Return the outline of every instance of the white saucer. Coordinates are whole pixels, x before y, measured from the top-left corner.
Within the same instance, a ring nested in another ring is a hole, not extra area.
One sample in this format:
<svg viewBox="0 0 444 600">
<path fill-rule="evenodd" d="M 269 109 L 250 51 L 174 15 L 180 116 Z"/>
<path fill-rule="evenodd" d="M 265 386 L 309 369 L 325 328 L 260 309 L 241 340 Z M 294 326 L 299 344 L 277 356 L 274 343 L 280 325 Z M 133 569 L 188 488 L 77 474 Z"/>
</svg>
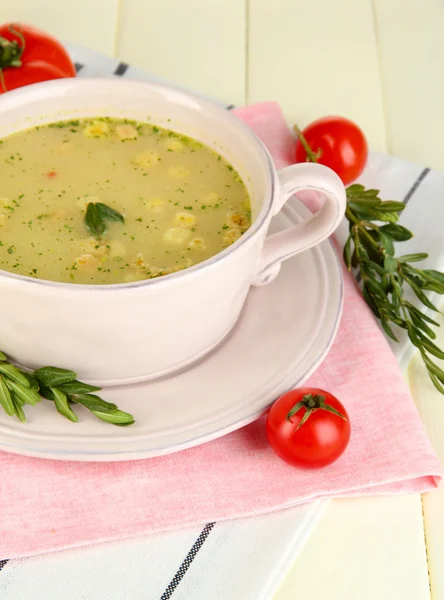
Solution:
<svg viewBox="0 0 444 600">
<path fill-rule="evenodd" d="M 0 411 L 0 449 L 17 454 L 62 460 L 93 461 L 113 461 L 146 458 L 179 451 L 222 436 L 251 422 L 260 416 L 279 395 L 305 381 L 324 359 L 336 335 L 342 311 L 343 283 L 339 260 L 330 241 L 285 262 L 277 279 L 267 286 L 251 289 L 244 311 L 233 332 L 213 354 L 186 372 L 162 380 L 124 387 L 108 388 L 100 394 L 135 416 L 136 423 L 125 429 L 101 422 L 81 407 L 76 408 L 80 423 L 73 424 L 57 413 L 52 403 L 44 401 L 34 407 L 26 407 L 27 423 L 23 424 Z M 271 232 L 288 227 L 307 216 L 308 210 L 294 197 L 273 221 Z"/>
</svg>

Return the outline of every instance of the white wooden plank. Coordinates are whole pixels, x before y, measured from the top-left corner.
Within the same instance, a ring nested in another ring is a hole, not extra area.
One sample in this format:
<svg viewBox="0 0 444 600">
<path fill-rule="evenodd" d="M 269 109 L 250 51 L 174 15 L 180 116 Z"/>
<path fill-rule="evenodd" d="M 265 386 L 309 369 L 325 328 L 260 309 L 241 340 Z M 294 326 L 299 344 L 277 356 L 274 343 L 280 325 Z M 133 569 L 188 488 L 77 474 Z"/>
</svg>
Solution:
<svg viewBox="0 0 444 600">
<path fill-rule="evenodd" d="M 420 495 L 407 495 L 398 497 L 386 497 L 333 501 L 275 595 L 274 600 L 292 600 L 296 598 L 307 600 L 329 599 L 336 600 L 430 600 L 421 508 Z"/>
<path fill-rule="evenodd" d="M 442 66 L 444 62 L 444 37 L 442 33 L 444 18 L 444 3 L 437 0 L 402 0 L 375 0 L 377 29 L 380 46 L 382 74 L 384 90 L 390 152 L 432 167 L 444 169 L 444 155 L 442 151 L 442 142 L 444 135 L 444 121 L 442 114 L 444 103 L 444 81 L 442 77 Z"/>
<path fill-rule="evenodd" d="M 426 428 L 439 459 L 444 465 L 444 398 L 434 387 L 431 383 L 420 355 L 416 355 L 409 368 L 409 381 L 411 390 Z M 444 489 L 439 489 L 423 496 L 424 519 L 432 596 L 433 600 L 444 600 L 444 572 L 442 567 L 444 563 Z M 442 326 L 437 331 L 438 336 L 436 342 L 440 347 L 444 348 L 444 316 L 435 317 Z M 436 361 L 441 363 L 441 367 L 444 367 L 443 361 Z M 443 311 L 444 306 L 440 306 Z"/>
<path fill-rule="evenodd" d="M 440 490 L 423 496 L 424 517 L 426 538 L 430 576 L 430 583 L 433 600 L 444 600 L 444 575 L 443 571 L 444 555 L 444 491 Z"/>
<path fill-rule="evenodd" d="M 128 62 L 179 84 L 229 103 L 243 104 L 245 97 L 245 8 L 243 0 L 186 0 L 152 0 L 148 2 L 143 0 L 123 0 L 120 14 L 117 49 L 119 57 Z"/>
<path fill-rule="evenodd" d="M 11 2 L 0 0 L 1 7 L 0 14 L 2 23 L 12 21 L 21 22 L 39 27 L 57 37 L 63 42 L 77 43 L 113 56 L 114 51 L 118 6 L 119 0 L 37 0 L 15 0 Z"/>
<path fill-rule="evenodd" d="M 381 92 L 377 50 L 371 0 L 336 0 L 332 2 L 325 0 L 274 0 L 271 7 L 269 0 L 250 0 L 248 100 L 252 102 L 262 100 L 277 100 L 281 104 L 288 119 L 302 126 L 314 119 L 329 114 L 340 114 L 357 122 L 364 130 L 372 149 L 384 151 L 386 147 L 385 128 Z"/>
</svg>

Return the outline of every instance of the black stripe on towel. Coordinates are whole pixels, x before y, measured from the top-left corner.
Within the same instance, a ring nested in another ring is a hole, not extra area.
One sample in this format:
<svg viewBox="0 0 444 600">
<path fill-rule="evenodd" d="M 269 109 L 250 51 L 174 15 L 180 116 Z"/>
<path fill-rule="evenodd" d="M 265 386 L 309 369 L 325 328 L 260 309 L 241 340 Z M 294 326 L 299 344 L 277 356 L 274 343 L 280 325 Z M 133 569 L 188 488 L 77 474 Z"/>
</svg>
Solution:
<svg viewBox="0 0 444 600">
<path fill-rule="evenodd" d="M 171 581 L 159 600 L 169 600 L 183 578 L 185 574 L 213 528 L 216 523 L 212 522 L 206 524 L 202 531 L 193 545 L 189 552 Z"/>
<path fill-rule="evenodd" d="M 417 190 L 420 185 L 430 171 L 430 168 L 424 168 L 408 192 L 403 200 L 403 203 L 406 204 L 410 201 L 412 197 Z"/>
<path fill-rule="evenodd" d="M 8 562 L 8 559 L 3 559 L 5 560 L 0 560 L 0 572 L 3 569 Z"/>
<path fill-rule="evenodd" d="M 121 76 L 123 76 L 129 67 L 129 65 L 123 62 L 120 62 L 114 72 L 114 75 Z"/>
<path fill-rule="evenodd" d="M 83 64 L 79 63 L 75 62 L 77 63 L 74 63 L 74 66 L 77 74 L 84 66 Z"/>
</svg>

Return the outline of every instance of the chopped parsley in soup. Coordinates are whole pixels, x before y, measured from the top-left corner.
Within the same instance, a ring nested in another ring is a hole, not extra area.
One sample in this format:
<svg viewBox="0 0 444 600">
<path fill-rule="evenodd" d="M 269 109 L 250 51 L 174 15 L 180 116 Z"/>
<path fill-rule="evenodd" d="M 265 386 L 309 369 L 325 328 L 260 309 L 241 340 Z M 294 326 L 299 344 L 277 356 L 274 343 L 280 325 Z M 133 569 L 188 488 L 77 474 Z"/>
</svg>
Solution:
<svg viewBox="0 0 444 600">
<path fill-rule="evenodd" d="M 31 128 L 0 140 L 0 269 L 41 279 L 82 284 L 113 284 L 149 279 L 181 270 L 211 257 L 237 240 L 251 225 L 250 204 L 246 188 L 238 174 L 221 156 L 203 144 L 181 134 L 145 123 L 106 118 L 65 121 Z"/>
</svg>

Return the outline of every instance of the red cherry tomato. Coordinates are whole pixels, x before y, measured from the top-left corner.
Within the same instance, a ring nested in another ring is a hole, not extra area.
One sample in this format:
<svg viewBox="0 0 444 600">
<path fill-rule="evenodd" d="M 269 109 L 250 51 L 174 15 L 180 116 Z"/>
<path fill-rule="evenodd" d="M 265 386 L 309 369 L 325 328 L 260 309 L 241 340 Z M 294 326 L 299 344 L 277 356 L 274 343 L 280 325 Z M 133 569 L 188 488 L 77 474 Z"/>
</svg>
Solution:
<svg viewBox="0 0 444 600">
<path fill-rule="evenodd" d="M 368 156 L 368 147 L 366 139 L 360 128 L 350 120 L 336 116 L 328 116 L 316 120 L 305 128 L 302 133 L 313 152 L 318 155 L 317 162 L 330 168 L 342 179 L 344 185 L 348 185 L 361 174 L 366 164 Z M 296 162 L 305 162 L 307 158 L 307 152 L 299 138 L 296 143 L 295 154 Z"/>
<path fill-rule="evenodd" d="M 67 52 L 61 43 L 51 36 L 33 27 L 21 24 L 5 24 L 0 26 L 0 94 L 22 86 L 48 80 L 76 76 L 75 68 Z"/>
<path fill-rule="evenodd" d="M 266 435 L 273 450 L 280 458 L 292 465 L 303 467 L 322 467 L 330 464 L 339 458 L 348 445 L 350 437 L 350 423 L 348 415 L 342 403 L 334 396 L 328 392 L 315 388 L 300 388 L 289 392 L 278 398 L 272 406 L 268 414 L 266 424 Z"/>
</svg>

